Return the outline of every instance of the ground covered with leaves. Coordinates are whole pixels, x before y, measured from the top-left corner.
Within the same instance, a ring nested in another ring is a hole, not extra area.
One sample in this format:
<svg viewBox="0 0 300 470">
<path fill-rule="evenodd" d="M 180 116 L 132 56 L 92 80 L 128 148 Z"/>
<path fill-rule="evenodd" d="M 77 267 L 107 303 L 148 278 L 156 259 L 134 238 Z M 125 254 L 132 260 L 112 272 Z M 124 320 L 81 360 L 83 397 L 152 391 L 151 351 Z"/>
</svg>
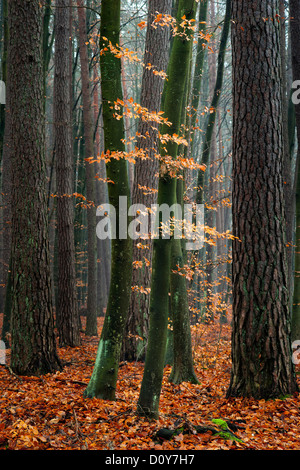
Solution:
<svg viewBox="0 0 300 470">
<path fill-rule="evenodd" d="M 227 450 L 300 450 L 299 414 L 300 396 L 273 400 L 225 399 L 230 377 L 230 325 L 209 324 L 192 326 L 195 366 L 200 385 L 185 383 L 175 385 L 168 382 L 170 367 L 166 366 L 160 402 L 160 418 L 150 423 L 147 419 L 136 416 L 136 408 L 143 372 L 143 363 L 121 363 L 115 402 L 83 398 L 83 392 L 92 373 L 99 338 L 89 338 L 82 334 L 82 345 L 78 348 L 59 348 L 59 354 L 65 365 L 63 371 L 41 377 L 16 377 L 9 368 L 9 350 L 6 365 L 0 366 L 0 449 L 19 450 L 23 449 L 44 450 Z M 166 436 L 161 430 L 175 431 Z M 221 432 L 225 425 L 229 432 Z M 101 318 L 99 324 L 99 335 L 101 328 Z"/>
</svg>

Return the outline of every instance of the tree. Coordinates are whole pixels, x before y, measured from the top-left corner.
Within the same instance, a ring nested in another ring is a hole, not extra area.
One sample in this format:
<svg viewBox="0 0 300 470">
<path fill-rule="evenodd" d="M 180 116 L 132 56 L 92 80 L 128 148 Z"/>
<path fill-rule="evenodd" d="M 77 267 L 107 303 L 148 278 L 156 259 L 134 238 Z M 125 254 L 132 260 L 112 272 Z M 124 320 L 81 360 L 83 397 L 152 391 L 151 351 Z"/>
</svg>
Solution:
<svg viewBox="0 0 300 470">
<path fill-rule="evenodd" d="M 60 363 L 56 350 L 53 313 L 48 239 L 47 204 L 45 185 L 44 133 L 43 60 L 42 54 L 43 10 L 38 0 L 11 0 L 9 4 L 9 74 L 11 82 L 10 93 L 11 117 L 11 154 L 12 184 L 11 279 L 12 291 L 11 306 L 12 310 L 11 333 L 11 366 L 13 371 L 22 375 L 32 375 L 46 373 L 60 369 Z"/>
<path fill-rule="evenodd" d="M 8 4 L 6 0 L 3 3 L 3 29 L 4 33 L 3 42 L 2 69 L 2 76 L 6 86 L 6 101 L 5 105 L 0 105 L 0 138 L 1 140 L 0 149 L 2 160 L 2 170 L 1 193 L 2 211 L 1 234 L 1 263 L 0 270 L 1 274 L 0 299 L 0 311 L 4 311 L 4 316 L 2 332 L 2 337 L 5 342 L 6 334 L 9 333 L 10 325 L 10 268 L 11 230 L 11 173 L 10 150 L 10 140 L 11 136 L 9 94 L 10 82 L 8 75 L 8 47 L 9 37 L 8 14 Z"/>
<path fill-rule="evenodd" d="M 293 163 L 289 141 L 289 131 L 288 114 L 289 100 L 287 90 L 287 65 L 286 42 L 286 29 L 285 8 L 285 4 L 284 0 L 279 0 L 280 28 L 280 45 L 281 67 L 282 101 L 282 113 L 283 135 L 283 153 L 284 151 L 283 164 L 284 192 L 284 201 L 286 228 L 287 261 L 288 269 L 288 284 L 290 304 L 291 309 L 293 302 L 292 302 L 294 286 L 294 282 L 293 269 L 295 252 L 294 251 L 295 212 L 295 191 L 293 179 L 293 173 L 292 169 Z"/>
<path fill-rule="evenodd" d="M 185 241 L 173 238 L 171 249 L 171 264 L 170 285 L 171 307 L 173 334 L 173 366 L 168 380 L 173 383 L 190 382 L 195 384 L 199 383 L 194 368 L 190 324 L 190 314 L 188 300 L 187 287 L 185 273 Z M 183 189 L 184 187 L 183 180 L 178 179 L 176 186 L 176 202 L 183 208 Z"/>
<path fill-rule="evenodd" d="M 122 101 L 121 70 L 120 58 L 110 51 L 109 46 L 116 47 L 119 43 L 120 17 L 120 0 L 102 0 L 101 9 L 101 18 L 100 43 L 101 47 L 100 58 L 103 111 L 104 142 L 106 155 L 109 157 L 106 167 L 107 172 L 109 201 L 110 205 L 114 207 L 117 221 L 122 218 L 126 220 L 126 235 L 128 227 L 128 221 L 124 212 L 127 213 L 130 202 L 130 193 L 126 158 L 123 157 L 125 149 L 124 142 L 124 125 L 123 118 L 116 119 L 114 111 L 114 103 L 118 100 Z M 128 312 L 131 288 L 132 270 L 132 241 L 130 237 L 125 238 L 120 232 L 117 224 L 115 238 L 112 239 L 111 264 L 111 277 L 108 303 L 93 372 L 88 385 L 84 393 L 85 397 L 94 397 L 111 400 L 115 399 L 115 393 L 122 343 Z M 120 202 L 120 197 L 125 198 L 126 210 Z"/>
<path fill-rule="evenodd" d="M 157 419 L 163 374 L 167 334 L 171 264 L 171 250 L 172 238 L 163 238 L 161 228 L 158 238 L 154 239 L 153 246 L 153 258 L 150 303 L 150 323 L 148 343 L 143 377 L 137 410 L 138 414 L 143 414 Z M 190 30 L 181 26 L 182 19 L 189 21 L 195 17 L 195 2 L 191 0 L 187 1 L 179 0 L 177 19 L 178 32 L 174 37 L 168 71 L 168 80 L 164 93 L 164 115 L 171 123 L 170 128 L 166 123 L 162 127 L 161 134 L 179 135 L 182 121 L 182 106 L 185 101 L 183 97 L 190 64 L 192 43 Z M 166 204 L 170 209 L 176 202 L 176 179 L 164 161 L 163 157 L 170 156 L 175 160 L 178 152 L 178 144 L 172 139 L 160 147 L 162 161 L 160 166 L 157 205 Z"/>
<path fill-rule="evenodd" d="M 199 105 L 202 80 L 206 46 L 207 42 L 204 35 L 207 28 L 207 22 L 208 0 L 200 1 L 199 8 L 199 31 L 203 33 L 203 37 L 198 37 L 194 73 L 192 84 L 191 93 L 191 106 L 189 122 L 190 132 L 192 132 L 191 141 L 191 152 L 193 155 L 193 150 L 195 133 L 195 129 L 197 117 L 197 112 Z"/>
<path fill-rule="evenodd" d="M 94 126 L 92 110 L 92 99 L 89 72 L 89 65 L 87 45 L 86 20 L 85 10 L 83 0 L 77 0 L 78 22 L 78 36 L 81 70 L 84 132 L 85 156 L 86 166 L 85 164 L 86 179 L 87 215 L 88 237 L 88 282 L 87 305 L 87 312 L 86 335 L 97 335 L 97 286 L 96 229 L 95 192 L 95 172 L 93 160 L 94 154 Z"/>
<path fill-rule="evenodd" d="M 134 288 L 131 294 L 131 298 L 127 325 L 124 338 L 124 360 L 140 360 L 144 359 L 149 326 L 149 291 L 151 279 L 152 244 L 150 239 L 144 240 L 135 240 L 133 244 L 133 259 L 136 267 L 133 271 L 132 284 Z M 145 48 L 143 73 L 141 91 L 141 106 L 152 113 L 158 113 L 161 108 L 161 98 L 164 82 L 163 78 L 153 72 L 166 71 L 169 57 L 169 44 L 170 32 L 168 27 L 153 24 L 157 14 L 166 15 L 171 13 L 172 0 L 149 0 L 147 30 Z M 141 118 L 139 122 L 136 148 L 145 152 L 147 159 L 137 158 L 135 166 L 134 181 L 132 193 L 132 204 L 140 204 L 150 209 L 152 204 L 156 201 L 158 162 L 157 158 L 159 141 L 158 136 L 158 124 L 149 119 L 145 120 Z"/>
<path fill-rule="evenodd" d="M 217 109 L 222 89 L 223 81 L 225 57 L 228 35 L 229 37 L 231 12 L 231 0 L 226 0 L 226 9 L 218 56 L 217 74 L 215 86 L 213 95 L 210 107 L 211 111 L 208 118 L 203 146 L 201 163 L 207 165 L 209 159 L 212 140 L 213 132 L 214 131 L 217 114 Z M 197 194 L 196 199 L 198 204 L 203 203 L 204 189 L 204 172 L 200 169 L 198 173 Z"/>
<path fill-rule="evenodd" d="M 232 374 L 227 396 L 245 396 L 265 399 L 294 393 L 297 389 L 291 355 L 290 332 L 290 317 L 288 299 L 283 183 L 282 175 L 283 153 L 281 104 L 280 23 L 277 16 L 278 4 L 276 0 L 254 3 L 248 0 L 233 0 L 232 19 L 233 113 L 233 181 L 232 204 L 233 230 L 233 274 Z"/>
<path fill-rule="evenodd" d="M 78 346 L 80 342 L 76 289 L 75 256 L 73 201 L 71 197 L 73 190 L 73 165 L 71 117 L 70 84 L 71 77 L 69 56 L 70 40 L 70 15 L 69 0 L 56 0 L 55 25 L 56 36 L 55 43 L 54 103 L 55 159 L 56 163 L 57 229 L 57 251 L 58 263 L 56 316 L 60 345 Z"/>
</svg>

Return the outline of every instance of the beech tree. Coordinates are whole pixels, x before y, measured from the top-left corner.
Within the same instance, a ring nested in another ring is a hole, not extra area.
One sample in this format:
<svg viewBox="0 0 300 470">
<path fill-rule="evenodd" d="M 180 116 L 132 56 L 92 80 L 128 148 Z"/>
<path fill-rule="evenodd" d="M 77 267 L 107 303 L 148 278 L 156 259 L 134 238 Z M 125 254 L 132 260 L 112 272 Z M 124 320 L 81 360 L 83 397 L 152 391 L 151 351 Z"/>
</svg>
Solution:
<svg viewBox="0 0 300 470">
<path fill-rule="evenodd" d="M 290 337 L 290 317 L 288 297 L 283 184 L 282 172 L 283 160 L 280 54 L 280 22 L 276 20 L 278 12 L 277 0 L 256 2 L 245 0 L 233 0 L 232 19 L 233 115 L 233 189 L 232 196 L 233 236 L 233 274 L 232 374 L 227 396 L 245 396 L 263 399 L 291 394 L 297 390 L 297 386 L 292 363 Z"/>
<path fill-rule="evenodd" d="M 121 69 L 120 59 L 109 48 L 119 46 L 120 14 L 120 0 L 102 0 L 101 7 L 101 21 L 100 40 L 101 50 L 100 55 L 102 99 L 103 103 L 103 126 L 105 151 L 109 160 L 106 165 L 108 183 L 109 202 L 115 209 L 117 222 L 122 217 L 126 219 L 126 234 L 128 221 L 120 204 L 120 197 L 125 197 L 127 210 L 130 204 L 130 192 L 126 157 L 124 158 L 125 147 L 124 142 L 124 125 L 123 118 L 115 119 L 114 104 L 118 100 L 122 102 Z M 94 397 L 111 400 L 115 398 L 115 393 L 122 343 L 128 312 L 131 288 L 132 268 L 132 241 L 130 237 L 124 238 L 120 232 L 117 223 L 116 236 L 112 241 L 111 264 L 111 276 L 108 303 L 93 372 L 88 385 L 84 393 L 85 397 Z"/>
<path fill-rule="evenodd" d="M 137 409 L 138 414 L 144 414 L 154 418 L 158 416 L 159 403 L 163 374 L 167 334 L 171 264 L 171 250 L 172 238 L 164 238 L 162 229 L 160 227 L 159 237 L 153 240 L 153 257 L 150 302 L 150 323 L 148 343 L 143 377 Z M 179 33 L 174 36 L 168 71 L 168 79 L 164 94 L 164 115 L 171 123 L 170 128 L 166 123 L 162 127 L 161 134 L 179 135 L 182 121 L 182 108 L 184 101 L 185 86 L 190 64 L 192 42 L 191 37 L 191 31 L 187 28 L 182 30 L 181 24 L 182 18 L 188 21 L 195 18 L 196 1 L 187 1 L 179 0 L 177 15 L 177 22 Z M 167 204 L 170 209 L 176 202 L 176 179 L 163 160 L 163 157 L 170 156 L 176 160 L 178 149 L 178 143 L 172 139 L 160 147 L 162 161 L 160 166 L 157 205 Z"/>
</svg>

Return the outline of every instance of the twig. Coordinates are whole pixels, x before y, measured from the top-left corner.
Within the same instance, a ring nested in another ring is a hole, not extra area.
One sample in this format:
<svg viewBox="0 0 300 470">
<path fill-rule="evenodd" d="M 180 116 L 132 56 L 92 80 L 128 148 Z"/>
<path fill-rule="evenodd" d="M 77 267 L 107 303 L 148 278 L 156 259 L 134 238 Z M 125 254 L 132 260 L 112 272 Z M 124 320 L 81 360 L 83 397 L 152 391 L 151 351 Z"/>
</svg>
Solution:
<svg viewBox="0 0 300 470">
<path fill-rule="evenodd" d="M 75 432 L 77 440 L 80 440 L 81 434 L 80 429 L 79 431 L 79 426 L 76 413 L 74 408 L 73 407 L 73 412 L 75 423 Z M 80 438 L 79 436 L 80 434 Z"/>
<path fill-rule="evenodd" d="M 22 378 L 15 374 L 11 368 L 11 367 L 6 364 L 0 364 L 0 365 L 5 367 L 10 373 L 10 374 L 16 378 L 21 382 L 22 382 Z"/>
</svg>

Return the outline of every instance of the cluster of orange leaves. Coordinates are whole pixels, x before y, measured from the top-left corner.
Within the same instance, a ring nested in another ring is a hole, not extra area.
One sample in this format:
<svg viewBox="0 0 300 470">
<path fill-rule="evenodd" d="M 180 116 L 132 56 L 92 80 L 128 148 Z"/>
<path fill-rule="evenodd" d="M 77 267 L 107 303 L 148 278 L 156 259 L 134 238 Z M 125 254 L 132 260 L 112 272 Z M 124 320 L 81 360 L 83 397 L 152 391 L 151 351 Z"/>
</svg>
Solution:
<svg viewBox="0 0 300 470">
<path fill-rule="evenodd" d="M 231 449 L 244 450 L 300 449 L 299 422 L 299 397 L 293 397 L 268 401 L 249 399 L 226 399 L 226 392 L 230 378 L 230 324 L 221 326 L 217 323 L 192 326 L 195 368 L 200 383 L 196 385 L 185 383 L 177 385 L 168 382 L 170 367 L 165 368 L 160 404 L 160 415 L 157 421 L 149 421 L 136 415 L 136 408 L 143 371 L 143 363 L 121 363 L 115 402 L 83 398 L 83 392 L 92 372 L 98 341 L 96 337 L 89 338 L 82 334 L 82 345 L 77 348 L 59 348 L 59 354 L 65 365 L 62 371 L 40 377 L 16 377 L 4 366 L 0 366 L 0 449 L 65 450 L 209 450 Z M 156 432 L 163 427 L 173 427 L 179 416 L 193 425 L 212 425 L 211 419 L 226 419 L 243 424 L 235 434 L 244 442 L 232 442 L 213 436 L 210 431 L 203 434 L 180 434 L 167 442 L 155 439 Z M 102 322 L 102 317 L 99 321 L 99 335 Z"/>
</svg>

